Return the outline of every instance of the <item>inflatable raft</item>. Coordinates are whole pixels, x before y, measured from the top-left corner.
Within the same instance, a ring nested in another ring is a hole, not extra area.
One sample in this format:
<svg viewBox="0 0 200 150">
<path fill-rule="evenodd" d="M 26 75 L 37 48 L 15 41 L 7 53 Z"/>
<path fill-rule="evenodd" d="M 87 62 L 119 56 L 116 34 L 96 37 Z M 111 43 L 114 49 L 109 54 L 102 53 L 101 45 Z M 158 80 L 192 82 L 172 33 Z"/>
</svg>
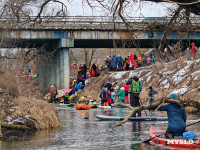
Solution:
<svg viewBox="0 0 200 150">
<path fill-rule="evenodd" d="M 169 119 L 166 117 L 131 117 L 130 116 L 129 121 L 166 121 Z M 98 115 L 96 115 L 96 119 L 97 118 L 101 120 L 108 121 L 120 121 L 125 119 L 125 117 L 113 116 Z"/>
<path fill-rule="evenodd" d="M 155 136 L 157 136 L 161 134 L 163 134 L 166 132 L 154 126 L 150 126 L 152 127 L 149 130 L 149 138 L 152 138 L 154 139 L 151 139 L 152 143 L 154 144 L 158 144 L 163 146 L 167 146 L 167 148 L 186 150 L 186 149 L 199 150 L 200 148 L 200 141 L 198 140 L 193 140 L 177 139 L 169 139 L 158 137 Z M 156 138 L 154 138 L 152 137 L 154 137 Z"/>
<path fill-rule="evenodd" d="M 76 107 L 76 110 L 87 110 L 91 108 L 91 106 L 89 105 L 87 105 L 83 103 L 80 104 L 79 103 Z"/>
</svg>

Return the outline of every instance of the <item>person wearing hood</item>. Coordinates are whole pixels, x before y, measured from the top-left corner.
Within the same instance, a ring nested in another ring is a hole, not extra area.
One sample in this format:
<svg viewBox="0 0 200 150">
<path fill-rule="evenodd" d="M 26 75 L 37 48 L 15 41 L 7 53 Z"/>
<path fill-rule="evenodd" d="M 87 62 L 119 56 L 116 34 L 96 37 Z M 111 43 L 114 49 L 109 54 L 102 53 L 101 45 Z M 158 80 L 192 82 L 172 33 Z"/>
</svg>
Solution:
<svg viewBox="0 0 200 150">
<path fill-rule="evenodd" d="M 132 107 L 136 107 L 140 106 L 139 97 L 139 95 L 142 90 L 142 84 L 139 80 L 138 76 L 135 74 L 133 74 L 130 79 L 126 82 L 126 85 L 130 85 L 129 91 L 130 95 L 130 104 Z M 141 116 L 141 112 L 139 111 L 140 112 L 136 112 L 131 116 L 136 117 L 136 113 L 139 115 L 137 116 Z"/>
<path fill-rule="evenodd" d="M 186 122 L 187 116 L 184 108 L 181 108 L 178 104 L 172 103 L 161 106 L 158 110 L 161 111 L 167 111 L 168 121 L 168 126 L 165 134 L 166 138 L 170 138 L 170 139 L 174 137 L 175 136 L 182 136 L 185 131 L 186 127 Z M 169 98 L 176 99 L 179 97 L 175 94 L 171 94 L 169 97 Z"/>
<path fill-rule="evenodd" d="M 118 92 L 115 93 L 119 96 L 118 102 L 126 103 L 125 102 L 125 94 L 124 87 L 120 88 L 120 91 Z"/>
<path fill-rule="evenodd" d="M 192 57 L 196 57 L 195 47 L 195 43 L 193 43 L 195 42 L 191 43 L 192 47 L 190 52 Z"/>
<path fill-rule="evenodd" d="M 133 66 L 135 62 L 134 61 L 134 55 L 130 50 L 129 53 L 129 60 L 128 61 L 129 65 L 129 69 L 131 69 L 135 67 Z"/>
</svg>

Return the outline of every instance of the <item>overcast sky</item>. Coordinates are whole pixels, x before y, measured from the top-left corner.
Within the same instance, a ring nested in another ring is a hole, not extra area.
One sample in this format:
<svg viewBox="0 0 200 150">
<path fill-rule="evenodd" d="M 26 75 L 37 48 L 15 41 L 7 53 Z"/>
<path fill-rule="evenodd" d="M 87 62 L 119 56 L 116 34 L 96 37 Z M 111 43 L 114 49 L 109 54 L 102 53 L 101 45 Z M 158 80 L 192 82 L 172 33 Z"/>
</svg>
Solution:
<svg viewBox="0 0 200 150">
<path fill-rule="evenodd" d="M 167 7 L 172 6 L 172 4 L 166 3 L 161 3 L 143 2 L 139 2 L 138 5 L 134 6 L 134 8 L 128 10 L 132 10 L 131 11 L 126 13 L 130 14 L 133 17 L 137 17 L 141 16 L 148 17 L 158 17 L 167 16 Z M 70 16 L 82 15 L 87 16 L 103 16 L 110 15 L 104 11 L 103 11 L 99 9 L 92 11 L 90 7 L 86 4 L 82 4 L 82 0 L 73 0 L 70 6 L 68 3 L 68 11 Z"/>
</svg>

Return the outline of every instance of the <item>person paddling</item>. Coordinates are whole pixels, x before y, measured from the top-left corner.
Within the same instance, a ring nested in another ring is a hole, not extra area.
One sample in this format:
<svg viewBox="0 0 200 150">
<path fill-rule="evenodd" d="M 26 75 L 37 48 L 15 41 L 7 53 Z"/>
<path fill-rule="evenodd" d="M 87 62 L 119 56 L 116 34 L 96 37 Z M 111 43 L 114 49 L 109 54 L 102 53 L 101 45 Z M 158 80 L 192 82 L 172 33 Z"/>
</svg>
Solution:
<svg viewBox="0 0 200 150">
<path fill-rule="evenodd" d="M 174 137 L 175 136 L 182 136 L 185 131 L 186 127 L 186 122 L 187 116 L 184 108 L 181 108 L 178 104 L 172 103 L 161 106 L 158 110 L 161 111 L 167 111 L 168 121 L 168 126 L 165 135 L 166 138 L 170 139 Z M 179 97 L 175 94 L 171 94 L 169 97 L 169 98 L 176 99 Z"/>
</svg>

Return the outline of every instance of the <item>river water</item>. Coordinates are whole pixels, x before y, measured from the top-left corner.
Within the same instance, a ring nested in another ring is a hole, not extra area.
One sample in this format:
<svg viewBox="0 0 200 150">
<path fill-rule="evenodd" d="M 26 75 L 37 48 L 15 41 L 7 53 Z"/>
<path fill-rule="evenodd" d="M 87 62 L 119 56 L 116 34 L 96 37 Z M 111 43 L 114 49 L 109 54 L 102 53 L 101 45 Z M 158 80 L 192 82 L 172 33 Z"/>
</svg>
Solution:
<svg viewBox="0 0 200 150">
<path fill-rule="evenodd" d="M 116 150 L 126 150 L 124 149 L 143 150 L 155 149 L 157 150 L 166 149 L 166 148 L 153 145 L 149 144 L 140 144 L 140 142 L 148 139 L 148 131 L 151 125 L 158 127 L 162 129 L 166 129 L 167 125 L 167 121 L 160 121 L 132 122 L 128 122 L 121 126 L 114 129 L 112 129 L 112 126 L 119 122 L 115 121 L 101 121 L 95 118 L 97 114 L 121 116 L 127 115 L 130 111 L 126 108 L 115 108 L 103 110 L 101 109 L 79 110 L 75 110 L 75 108 L 68 108 L 64 106 L 58 106 L 58 116 L 63 126 L 58 129 L 50 130 L 38 131 L 29 135 L 20 135 L 20 137 L 12 137 L 8 140 L 9 139 L 5 139 L 0 141 L 0 149 L 3 150 L 12 150 L 10 149 L 19 150 L 17 149 L 24 150 L 26 149 L 30 150 L 34 149 L 43 150 L 74 150 L 78 149 L 83 150 L 99 150 L 103 149 L 105 150 L 109 149 Z M 197 124 L 187 128 L 188 130 L 195 131 L 200 137 L 200 128 L 199 124 Z M 194 120 L 200 117 L 197 115 L 188 115 L 188 120 Z M 166 113 L 156 112 L 155 116 L 166 116 Z M 143 112 L 143 117 L 146 114 Z"/>
</svg>

